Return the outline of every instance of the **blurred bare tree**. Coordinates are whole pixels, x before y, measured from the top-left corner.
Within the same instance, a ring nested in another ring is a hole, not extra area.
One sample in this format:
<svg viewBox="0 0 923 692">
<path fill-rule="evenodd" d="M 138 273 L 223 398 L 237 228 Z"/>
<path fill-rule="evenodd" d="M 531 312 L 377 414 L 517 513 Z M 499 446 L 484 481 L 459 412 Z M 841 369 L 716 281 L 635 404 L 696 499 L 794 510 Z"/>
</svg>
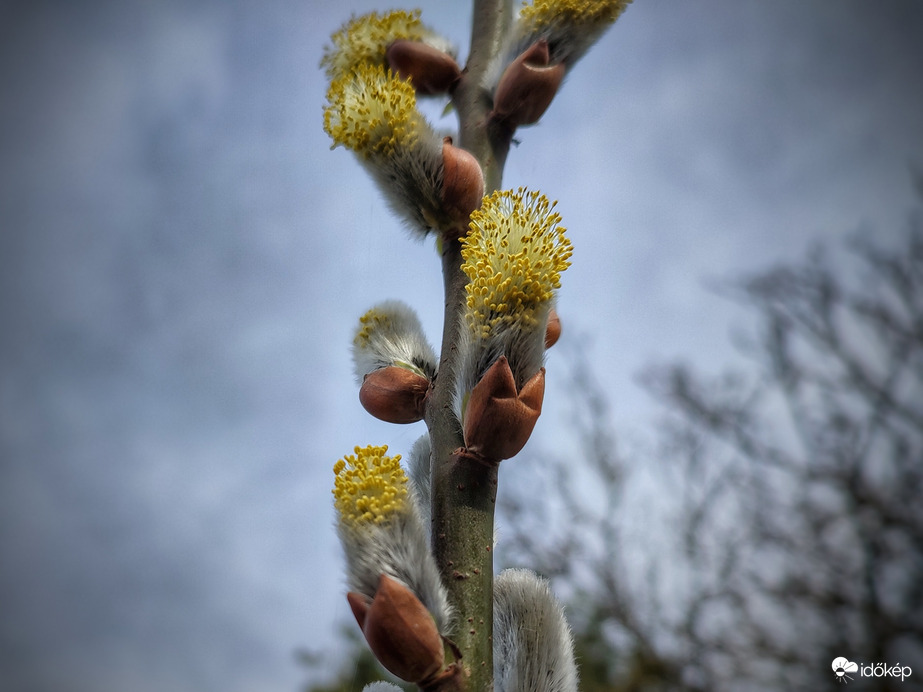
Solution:
<svg viewBox="0 0 923 692">
<path fill-rule="evenodd" d="M 818 250 L 799 266 L 784 266 L 735 282 L 723 290 L 745 304 L 757 320 L 757 336 L 740 344 L 756 365 L 751 371 L 706 378 L 684 364 L 657 365 L 646 370 L 641 381 L 664 407 L 666 420 L 657 432 L 657 449 L 626 458 L 618 448 L 604 397 L 583 358 L 575 357 L 572 404 L 580 454 L 531 462 L 546 469 L 544 482 L 521 477 L 503 496 L 502 553 L 553 578 L 559 593 L 570 595 L 571 619 L 577 632 L 583 690 L 732 690 L 833 689 L 839 681 L 830 664 L 840 655 L 854 662 L 911 665 L 911 678 L 851 676 L 853 689 L 921 690 L 923 679 L 923 221 L 915 215 L 899 248 L 886 248 L 863 239 L 852 240 L 846 251 L 856 271 L 833 271 L 826 252 Z M 636 464 L 650 456 L 643 473 Z"/>
</svg>

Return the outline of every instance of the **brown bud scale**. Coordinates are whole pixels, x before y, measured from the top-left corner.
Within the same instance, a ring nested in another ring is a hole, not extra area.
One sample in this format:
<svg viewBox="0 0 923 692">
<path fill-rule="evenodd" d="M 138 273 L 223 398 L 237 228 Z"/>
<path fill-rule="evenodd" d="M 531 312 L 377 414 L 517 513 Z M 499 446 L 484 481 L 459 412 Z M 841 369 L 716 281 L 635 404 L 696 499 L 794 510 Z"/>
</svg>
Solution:
<svg viewBox="0 0 923 692">
<path fill-rule="evenodd" d="M 544 343 L 546 349 L 556 344 L 560 337 L 562 332 L 562 328 L 560 319 L 556 311 L 552 308 L 550 311 L 546 327 L 545 339 Z"/>
<path fill-rule="evenodd" d="M 545 369 L 542 368 L 517 391 L 515 380 L 506 357 L 500 356 L 472 390 L 465 413 L 464 428 L 464 437 L 467 450 L 488 460 L 497 461 L 513 457 L 522 449 L 530 437 L 541 411 L 545 384 Z"/>
<path fill-rule="evenodd" d="M 411 590 L 396 580 L 382 574 L 374 597 L 370 600 L 360 594 L 352 593 L 347 594 L 349 603 L 371 650 L 382 665 L 393 674 L 405 681 L 416 683 L 432 680 L 443 668 L 444 654 L 442 640 L 432 616 Z"/>
<path fill-rule="evenodd" d="M 470 214 L 480 206 L 484 196 L 485 184 L 483 172 L 477 159 L 469 152 L 453 144 L 451 136 L 443 139 L 443 177 L 442 200 L 445 211 L 453 221 L 462 228 L 466 229 Z"/>
<path fill-rule="evenodd" d="M 372 372 L 365 376 L 359 392 L 359 398 L 362 405 L 370 414 L 383 421 L 399 424 L 413 423 L 423 419 L 425 402 L 430 383 L 427 378 L 400 366 L 389 366 Z"/>
<path fill-rule="evenodd" d="M 403 39 L 398 39 L 391 43 L 386 50 L 386 59 L 391 69 L 403 79 L 409 78 L 417 93 L 424 95 L 444 93 L 450 90 L 461 76 L 461 70 L 454 58 L 446 53 L 422 42 Z"/>
<path fill-rule="evenodd" d="M 564 64 L 549 65 L 549 51 L 547 41 L 540 39 L 533 44 L 508 65 L 500 79 L 495 92 L 492 118 L 513 127 L 532 124 L 540 119 L 554 98 L 563 80 L 566 70 Z"/>
</svg>

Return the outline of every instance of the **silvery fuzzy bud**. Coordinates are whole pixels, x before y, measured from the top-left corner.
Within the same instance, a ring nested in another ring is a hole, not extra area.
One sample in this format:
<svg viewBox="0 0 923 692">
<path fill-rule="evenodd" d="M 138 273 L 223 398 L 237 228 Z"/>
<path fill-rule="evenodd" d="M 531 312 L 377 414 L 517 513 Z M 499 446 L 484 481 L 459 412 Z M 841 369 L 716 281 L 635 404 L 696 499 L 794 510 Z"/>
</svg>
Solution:
<svg viewBox="0 0 923 692">
<path fill-rule="evenodd" d="M 383 681 L 377 681 L 368 684 L 363 688 L 362 692 L 403 692 L 401 688 L 391 683 Z"/>
<path fill-rule="evenodd" d="M 360 383 L 359 399 L 365 409 L 378 419 L 394 423 L 410 423 L 422 420 L 424 413 L 425 399 L 436 370 L 436 356 L 425 336 L 419 319 L 413 309 L 400 301 L 385 301 L 368 310 L 360 319 L 353 341 L 353 357 L 355 373 Z"/>
<path fill-rule="evenodd" d="M 360 318 L 352 341 L 352 353 L 356 380 L 360 385 L 371 372 L 391 366 L 398 366 L 430 380 L 436 375 L 436 356 L 424 333 L 419 317 L 409 305 L 400 301 L 388 300 L 377 304 L 368 310 Z"/>
<path fill-rule="evenodd" d="M 529 570 L 509 569 L 499 573 L 494 582 L 494 692 L 576 692 L 578 688 L 577 668 L 574 660 L 572 635 L 561 606 L 552 593 L 548 582 Z"/>
</svg>

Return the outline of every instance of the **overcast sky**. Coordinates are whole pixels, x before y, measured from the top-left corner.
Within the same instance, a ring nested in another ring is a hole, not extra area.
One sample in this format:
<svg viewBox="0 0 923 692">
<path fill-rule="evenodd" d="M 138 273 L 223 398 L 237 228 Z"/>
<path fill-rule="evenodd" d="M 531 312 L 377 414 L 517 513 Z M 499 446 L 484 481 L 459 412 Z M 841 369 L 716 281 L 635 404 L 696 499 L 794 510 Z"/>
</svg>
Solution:
<svg viewBox="0 0 923 692">
<path fill-rule="evenodd" d="M 335 652 L 337 623 L 349 619 L 331 504 L 332 463 L 357 444 L 385 444 L 405 454 L 424 428 L 393 426 L 370 419 L 358 404 L 348 349 L 356 318 L 376 301 L 396 297 L 416 306 L 434 344 L 441 328 L 441 276 L 433 245 L 412 240 L 393 218 L 348 151 L 332 150 L 320 123 L 326 85 L 317 64 L 329 36 L 351 13 L 395 7 L 378 1 L 7 2 L 0 5 L 0 521 L 0 685 L 25 692 L 286 692 L 306 680 L 292 653 L 299 648 Z M 818 240 L 835 244 L 857 230 L 895 240 L 915 200 L 908 168 L 923 161 L 923 4 L 896 0 L 637 0 L 574 71 L 540 125 L 520 131 L 507 166 L 505 186 L 528 185 L 556 199 L 576 251 L 558 300 L 566 339 L 588 334 L 591 365 L 610 389 L 617 423 L 645 428 L 655 409 L 634 378 L 646 364 L 678 356 L 712 370 L 737 360 L 728 334 L 743 316 L 707 288 L 708 282 L 798 258 Z M 432 2 L 422 17 L 466 50 L 470 14 L 464 3 Z M 555 437 L 558 355 L 550 353 L 548 405 L 532 445 Z"/>
</svg>

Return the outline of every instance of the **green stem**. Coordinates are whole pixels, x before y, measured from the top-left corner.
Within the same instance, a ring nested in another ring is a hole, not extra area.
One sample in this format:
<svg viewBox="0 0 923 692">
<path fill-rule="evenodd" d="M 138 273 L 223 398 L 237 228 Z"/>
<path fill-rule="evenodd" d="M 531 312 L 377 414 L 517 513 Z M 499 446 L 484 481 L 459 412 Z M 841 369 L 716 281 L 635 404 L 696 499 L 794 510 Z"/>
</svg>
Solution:
<svg viewBox="0 0 923 692">
<path fill-rule="evenodd" d="M 507 0 L 475 0 L 473 13 L 471 46 L 465 72 L 453 95 L 453 101 L 459 117 L 459 146 L 474 154 L 481 164 L 485 177 L 487 194 L 500 188 L 503 170 L 511 139 L 512 132 L 496 132 L 488 127 L 487 117 L 492 105 L 482 86 L 483 77 L 493 58 L 500 52 L 511 21 L 511 3 Z"/>
<path fill-rule="evenodd" d="M 474 692 L 491 691 L 493 684 L 492 599 L 494 514 L 497 486 L 497 470 L 457 456 L 454 452 L 464 446 L 463 433 L 454 411 L 453 401 L 459 365 L 458 347 L 467 278 L 461 269 L 461 245 L 458 239 L 445 238 L 442 249 L 445 301 L 444 326 L 439 370 L 427 407 L 426 416 L 432 447 L 432 533 L 433 551 L 456 614 L 451 637 L 461 653 L 464 689 Z M 501 48 L 511 19 L 510 0 L 474 0 L 471 47 L 465 72 L 453 94 L 453 101 L 459 117 L 459 145 L 472 153 L 479 161 L 484 172 L 487 194 L 500 187 L 510 137 L 490 132 L 487 124 L 491 103 L 481 84 L 486 67 Z"/>
<path fill-rule="evenodd" d="M 466 277 L 460 269 L 460 242 L 453 240 L 444 242 L 443 263 L 446 295 L 445 324 L 440 367 L 427 413 L 433 456 L 432 499 L 432 533 L 434 554 L 457 616 L 450 637 L 461 651 L 467 690 L 490 690 L 492 682 L 492 618 L 493 532 L 497 479 L 497 471 L 457 457 L 454 452 L 464 446 L 462 431 L 454 411 L 453 401 L 458 361 L 459 300 L 463 300 Z"/>
</svg>

